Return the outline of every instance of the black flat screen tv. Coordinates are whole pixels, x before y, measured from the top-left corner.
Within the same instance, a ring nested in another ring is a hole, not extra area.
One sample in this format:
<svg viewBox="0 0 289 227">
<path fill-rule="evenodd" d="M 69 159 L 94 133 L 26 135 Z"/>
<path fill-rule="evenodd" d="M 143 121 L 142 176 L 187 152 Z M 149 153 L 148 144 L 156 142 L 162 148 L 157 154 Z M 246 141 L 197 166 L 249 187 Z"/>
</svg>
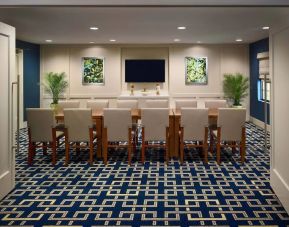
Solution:
<svg viewBox="0 0 289 227">
<path fill-rule="evenodd" d="M 135 82 L 133 83 L 142 82 L 158 82 L 160 83 L 165 82 L 165 60 L 161 59 L 152 59 L 154 60 L 146 59 L 135 59 L 131 60 L 125 60 L 125 82 Z"/>
</svg>

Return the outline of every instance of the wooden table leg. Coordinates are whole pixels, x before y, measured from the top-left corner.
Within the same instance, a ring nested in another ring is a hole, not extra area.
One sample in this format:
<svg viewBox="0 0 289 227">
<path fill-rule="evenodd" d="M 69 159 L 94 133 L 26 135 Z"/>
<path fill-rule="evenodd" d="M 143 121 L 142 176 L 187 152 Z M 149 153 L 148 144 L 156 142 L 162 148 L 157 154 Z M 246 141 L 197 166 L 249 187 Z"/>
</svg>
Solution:
<svg viewBox="0 0 289 227">
<path fill-rule="evenodd" d="M 175 122 L 175 116 L 173 115 L 171 116 L 169 116 L 169 151 L 168 149 L 169 158 L 171 158 L 175 156 L 174 151 L 175 135 L 175 128 L 174 130 Z"/>
<path fill-rule="evenodd" d="M 97 118 L 96 119 L 96 124 L 97 140 L 97 158 L 101 158 L 102 156 L 102 139 L 103 123 L 103 118 L 101 117 Z"/>
<path fill-rule="evenodd" d="M 176 116 L 175 114 L 174 119 L 174 157 L 179 158 L 180 149 L 178 148 L 180 147 L 179 138 L 180 120 L 180 116 Z"/>
</svg>

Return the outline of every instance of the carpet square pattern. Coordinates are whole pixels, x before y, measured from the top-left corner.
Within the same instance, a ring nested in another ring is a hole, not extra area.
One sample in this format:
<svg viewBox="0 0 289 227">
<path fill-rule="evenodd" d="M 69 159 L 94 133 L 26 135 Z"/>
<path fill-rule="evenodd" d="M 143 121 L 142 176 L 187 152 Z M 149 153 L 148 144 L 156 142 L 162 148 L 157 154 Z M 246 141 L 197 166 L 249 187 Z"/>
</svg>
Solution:
<svg viewBox="0 0 289 227">
<path fill-rule="evenodd" d="M 215 154 L 209 156 L 209 163 L 204 166 L 199 150 L 185 150 L 185 161 L 182 166 L 177 160 L 171 160 L 168 166 L 164 164 L 163 150 L 147 150 L 147 161 L 143 166 L 140 162 L 139 151 L 135 154 L 131 167 L 127 165 L 127 155 L 125 149 L 111 150 L 109 154 L 109 163 L 106 167 L 101 160 L 96 160 L 92 167 L 87 163 L 88 151 L 82 151 L 78 156 L 75 152 L 71 152 L 72 160 L 68 167 L 64 167 L 64 148 L 60 147 L 58 151 L 58 161 L 56 166 L 51 165 L 50 155 L 45 156 L 39 148 L 33 166 L 27 166 L 27 130 L 23 129 L 20 136 L 21 148 L 16 157 L 16 188 L 0 202 L 0 226 L 146 226 L 280 226 L 289 226 L 289 217 L 271 188 L 269 182 L 269 153 L 263 153 L 264 131 L 249 122 L 246 126 L 247 136 L 246 162 L 243 166 L 239 161 L 239 156 L 238 152 L 234 154 L 228 149 L 222 151 L 222 165 L 216 165 Z"/>
</svg>

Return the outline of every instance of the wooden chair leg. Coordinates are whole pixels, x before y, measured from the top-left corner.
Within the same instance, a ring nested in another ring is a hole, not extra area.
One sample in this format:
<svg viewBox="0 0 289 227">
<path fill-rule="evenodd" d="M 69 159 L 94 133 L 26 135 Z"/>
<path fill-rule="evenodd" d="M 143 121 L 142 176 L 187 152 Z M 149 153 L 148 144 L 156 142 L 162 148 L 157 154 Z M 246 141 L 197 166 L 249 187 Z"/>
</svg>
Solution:
<svg viewBox="0 0 289 227">
<path fill-rule="evenodd" d="M 89 164 L 92 165 L 93 163 L 93 152 L 94 154 L 93 149 L 93 130 L 91 127 L 89 130 L 90 139 L 89 144 Z"/>
<path fill-rule="evenodd" d="M 56 147 L 57 143 L 56 134 L 56 130 L 54 127 L 52 130 L 52 139 L 53 137 L 52 144 L 52 165 L 55 165 L 56 163 Z"/>
<path fill-rule="evenodd" d="M 208 145 L 207 141 L 208 135 L 208 127 L 206 127 L 205 130 L 205 135 L 203 145 L 204 162 L 206 165 L 208 162 Z"/>
<path fill-rule="evenodd" d="M 141 160 L 142 164 L 144 164 L 145 158 L 145 140 L 144 135 L 145 137 L 144 126 L 142 129 L 142 145 L 141 156 Z"/>
<path fill-rule="evenodd" d="M 33 161 L 33 144 L 30 140 L 29 142 L 28 153 L 28 165 L 32 165 Z"/>
<path fill-rule="evenodd" d="M 242 133 L 241 148 L 240 147 L 241 155 L 241 163 L 243 164 L 245 161 L 246 145 L 246 134 L 245 127 L 243 127 L 242 129 Z"/>
<path fill-rule="evenodd" d="M 43 155 L 47 155 L 47 142 L 43 142 L 42 148 L 43 150 Z"/>
<path fill-rule="evenodd" d="M 165 154 L 166 164 L 170 163 L 169 162 L 169 127 L 167 127 L 166 130 L 166 145 Z"/>
<path fill-rule="evenodd" d="M 183 130 L 184 130 L 182 126 L 181 130 L 180 139 L 180 163 L 183 164 L 184 160 L 184 147 L 183 134 Z"/>
<path fill-rule="evenodd" d="M 70 148 L 68 136 L 68 132 L 66 128 L 65 131 L 65 165 L 67 166 L 69 163 L 69 152 Z"/>
<path fill-rule="evenodd" d="M 76 143 L 76 154 L 79 155 L 80 155 L 80 142 L 76 142 L 75 145 Z"/>
<path fill-rule="evenodd" d="M 128 164 L 130 167 L 131 163 L 131 157 L 132 143 L 132 130 L 133 129 L 129 128 L 128 133 Z"/>
<path fill-rule="evenodd" d="M 213 154 L 213 151 L 214 139 L 212 132 L 210 132 L 210 146 L 209 144 L 210 148 L 211 149 L 209 149 L 211 154 Z"/>
<path fill-rule="evenodd" d="M 184 161 L 184 145 L 183 141 L 180 141 L 180 161 L 182 165 Z"/>
<path fill-rule="evenodd" d="M 107 133 L 107 128 L 103 128 L 102 135 L 102 147 L 103 161 L 106 166 L 107 164 L 108 148 Z"/>
<path fill-rule="evenodd" d="M 236 142 L 234 140 L 232 143 L 232 153 L 234 154 L 236 151 Z"/>
<path fill-rule="evenodd" d="M 220 164 L 221 162 L 221 132 L 220 127 L 218 127 L 217 132 L 217 164 Z"/>
</svg>

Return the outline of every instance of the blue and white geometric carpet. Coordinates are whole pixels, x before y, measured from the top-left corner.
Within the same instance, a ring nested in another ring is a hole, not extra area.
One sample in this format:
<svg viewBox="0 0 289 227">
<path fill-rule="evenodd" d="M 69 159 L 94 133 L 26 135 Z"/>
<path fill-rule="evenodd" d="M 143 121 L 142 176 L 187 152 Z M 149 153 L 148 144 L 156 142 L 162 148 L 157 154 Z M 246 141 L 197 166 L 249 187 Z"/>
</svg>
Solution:
<svg viewBox="0 0 289 227">
<path fill-rule="evenodd" d="M 92 167 L 87 164 L 87 151 L 78 157 L 74 151 L 71 162 L 68 167 L 63 166 L 64 156 L 64 150 L 60 149 L 58 153 L 59 161 L 55 167 L 51 166 L 50 155 L 44 157 L 41 151 L 37 153 L 33 166 L 27 166 L 27 139 L 26 130 L 21 130 L 21 149 L 16 158 L 16 187 L 7 197 L 0 202 L 0 226 L 62 226 L 95 226 L 99 225 L 114 226 L 122 225 L 131 226 L 245 226 L 262 226 L 266 225 L 283 226 L 289 225 L 289 217 L 269 185 L 269 154 L 262 151 L 263 143 L 263 131 L 252 124 L 247 124 L 247 144 L 246 163 L 242 166 L 239 161 L 239 153 L 233 154 L 229 150 L 222 152 L 222 162 L 220 166 L 215 163 L 215 155 L 209 157 L 209 165 L 204 165 L 197 150 L 186 151 L 185 163 L 181 166 L 177 160 L 171 161 L 168 166 L 164 165 L 162 151 L 148 151 L 147 155 L 148 159 L 144 166 L 138 162 L 139 154 L 134 158 L 131 166 L 127 166 L 127 158 L 125 150 L 114 151 L 110 152 L 110 163 L 105 167 L 101 161 L 96 161 Z"/>
</svg>

